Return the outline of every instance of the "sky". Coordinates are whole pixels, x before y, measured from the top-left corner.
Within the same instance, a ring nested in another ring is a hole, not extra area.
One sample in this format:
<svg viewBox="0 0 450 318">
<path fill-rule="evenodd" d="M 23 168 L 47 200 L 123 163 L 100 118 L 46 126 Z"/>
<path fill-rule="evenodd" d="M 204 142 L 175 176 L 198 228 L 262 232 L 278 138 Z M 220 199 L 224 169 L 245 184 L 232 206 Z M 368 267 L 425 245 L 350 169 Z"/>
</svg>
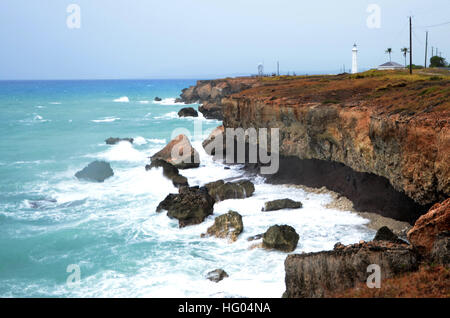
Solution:
<svg viewBox="0 0 450 318">
<path fill-rule="evenodd" d="M 351 52 L 354 42 L 358 45 L 358 61 L 360 70 L 370 69 L 390 60 L 385 51 L 389 46 L 393 49 L 392 60 L 404 64 L 401 48 L 409 45 L 409 16 L 413 16 L 413 63 L 424 65 L 425 56 L 425 30 L 429 31 L 429 55 L 432 46 L 438 47 L 443 57 L 450 58 L 450 23 L 439 26 L 434 25 L 450 22 L 450 0 L 344 0 L 229 0 L 225 1 L 207 0 L 0 0 L 0 79 L 94 79 L 189 78 L 193 79 L 255 74 L 259 63 L 263 63 L 265 73 L 275 72 L 279 60 L 281 73 L 311 74 L 336 73 L 351 67 Z M 73 11 L 66 11 L 71 3 L 79 7 L 79 19 L 74 20 Z"/>
</svg>

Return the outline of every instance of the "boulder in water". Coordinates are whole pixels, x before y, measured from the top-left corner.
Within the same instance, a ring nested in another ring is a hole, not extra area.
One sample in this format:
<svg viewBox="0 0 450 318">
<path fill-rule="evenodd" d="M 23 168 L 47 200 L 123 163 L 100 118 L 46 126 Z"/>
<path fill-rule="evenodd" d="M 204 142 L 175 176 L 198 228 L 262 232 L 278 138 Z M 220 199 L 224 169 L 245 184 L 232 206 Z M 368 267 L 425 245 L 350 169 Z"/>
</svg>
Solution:
<svg viewBox="0 0 450 318">
<path fill-rule="evenodd" d="M 266 201 L 264 208 L 261 210 L 266 212 L 270 211 L 274 211 L 284 209 L 295 209 L 302 208 L 302 203 L 297 201 L 294 201 L 290 199 L 278 199 L 280 200 L 275 200 L 267 202 Z"/>
<path fill-rule="evenodd" d="M 192 107 L 184 107 L 186 108 L 182 108 L 178 113 L 178 116 L 181 117 L 198 117 L 198 112 Z"/>
<path fill-rule="evenodd" d="M 214 236 L 220 238 L 228 238 L 232 242 L 236 241 L 238 237 L 242 232 L 244 227 L 243 228 L 242 216 L 238 213 L 234 211 L 229 211 L 229 212 L 220 216 L 216 217 L 213 225 L 207 229 L 207 235 Z"/>
<path fill-rule="evenodd" d="M 204 221 L 205 218 L 213 213 L 214 199 L 207 193 L 206 189 L 195 187 L 181 187 L 178 194 L 169 194 L 158 206 L 156 211 L 167 210 L 167 217 L 178 219 L 180 228 L 186 226 L 198 224 Z"/>
<path fill-rule="evenodd" d="M 163 100 L 159 97 L 155 97 L 154 100 L 155 101 L 161 101 Z"/>
<path fill-rule="evenodd" d="M 126 141 L 131 143 L 131 145 L 134 141 L 134 139 L 132 138 L 118 138 L 111 137 L 105 140 L 106 144 L 110 145 L 114 145 L 122 141 Z"/>
<path fill-rule="evenodd" d="M 80 171 L 78 171 L 75 175 L 78 179 L 82 179 L 90 181 L 98 182 L 102 182 L 108 178 L 114 175 L 114 173 L 109 163 L 102 161 L 93 161 L 86 167 Z"/>
<path fill-rule="evenodd" d="M 222 180 L 217 180 L 219 181 L 212 182 L 205 185 L 207 189 L 209 194 L 217 201 L 221 201 L 229 199 L 241 199 L 249 197 L 254 193 L 255 189 L 254 184 L 248 180 L 241 180 L 234 182 L 228 182 L 226 183 Z"/>
<path fill-rule="evenodd" d="M 175 187 L 180 188 L 178 187 L 189 186 L 187 178 L 179 174 L 179 170 L 173 165 L 163 160 L 159 159 L 155 159 L 153 160 L 152 160 L 151 164 L 146 166 L 146 170 L 149 170 L 153 168 L 157 168 L 162 167 L 163 169 L 163 174 L 166 178 L 170 179 Z"/>
<path fill-rule="evenodd" d="M 299 239 L 299 235 L 298 235 L 293 227 L 286 225 L 274 225 L 269 228 L 263 235 L 263 247 L 269 249 L 274 249 L 279 250 L 285 252 L 291 252 L 295 250 Z"/>
<path fill-rule="evenodd" d="M 229 276 L 223 269 L 217 269 L 213 271 L 212 271 L 207 274 L 206 278 L 212 281 L 217 283 L 218 282 Z"/>
<path fill-rule="evenodd" d="M 200 160 L 198 152 L 193 148 L 187 136 L 181 134 L 172 140 L 161 150 L 152 156 L 151 159 L 152 161 L 156 159 L 163 160 L 175 166 L 176 168 L 181 169 L 195 168 L 199 166 Z"/>
</svg>

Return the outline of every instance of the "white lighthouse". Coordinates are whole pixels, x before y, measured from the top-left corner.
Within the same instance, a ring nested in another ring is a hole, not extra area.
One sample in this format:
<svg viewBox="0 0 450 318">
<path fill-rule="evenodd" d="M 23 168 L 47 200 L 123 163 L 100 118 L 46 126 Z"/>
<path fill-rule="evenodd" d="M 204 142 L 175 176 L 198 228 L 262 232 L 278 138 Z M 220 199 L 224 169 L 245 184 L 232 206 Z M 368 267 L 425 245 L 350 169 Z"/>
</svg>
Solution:
<svg viewBox="0 0 450 318">
<path fill-rule="evenodd" d="M 357 59 L 357 55 L 358 49 L 357 51 L 357 46 L 355 43 L 352 50 L 352 69 L 351 73 L 353 74 L 358 73 Z"/>
</svg>

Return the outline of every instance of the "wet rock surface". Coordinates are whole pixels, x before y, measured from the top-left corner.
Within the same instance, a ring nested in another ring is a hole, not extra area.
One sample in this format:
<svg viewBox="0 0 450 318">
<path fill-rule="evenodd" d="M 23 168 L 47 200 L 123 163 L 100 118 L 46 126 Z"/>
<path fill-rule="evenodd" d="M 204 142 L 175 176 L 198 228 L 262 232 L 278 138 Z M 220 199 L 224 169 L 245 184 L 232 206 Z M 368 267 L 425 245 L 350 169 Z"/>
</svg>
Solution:
<svg viewBox="0 0 450 318">
<path fill-rule="evenodd" d="M 234 211 L 229 211 L 229 212 L 220 216 L 216 217 L 213 225 L 207 229 L 207 235 L 216 237 L 221 238 L 228 238 L 230 242 L 236 241 L 238 237 L 242 232 L 244 228 L 242 217 L 240 214 Z"/>
<path fill-rule="evenodd" d="M 114 175 L 114 173 L 109 163 L 102 161 L 94 161 L 87 166 L 83 169 L 77 172 L 75 175 L 78 179 L 81 179 L 94 182 L 104 182 L 108 178 Z"/>
<path fill-rule="evenodd" d="M 156 211 L 160 212 L 163 210 L 167 210 L 167 217 L 178 219 L 180 228 L 186 226 L 198 224 L 204 221 L 204 219 L 213 213 L 214 199 L 207 193 L 206 189 L 197 187 L 181 187 L 178 194 L 170 194 L 162 201 L 159 204 Z"/>
<path fill-rule="evenodd" d="M 208 192 L 217 202 L 229 199 L 241 199 L 246 198 L 252 196 L 255 190 L 254 184 L 248 180 L 241 180 L 233 182 L 225 182 L 222 180 L 217 180 L 219 181 L 212 182 L 205 185 Z"/>
<path fill-rule="evenodd" d="M 300 202 L 289 199 L 278 199 L 280 200 L 267 201 L 262 209 L 262 211 L 266 212 L 279 210 L 284 209 L 295 209 L 302 208 L 302 203 Z"/>
<path fill-rule="evenodd" d="M 274 249 L 279 250 L 285 252 L 291 252 L 295 250 L 299 239 L 299 235 L 298 235 L 293 227 L 286 225 L 274 225 L 269 228 L 263 235 L 263 241 L 262 246 L 267 249 Z"/>
<path fill-rule="evenodd" d="M 153 159 L 150 165 L 146 165 L 146 170 L 149 170 L 153 168 L 157 168 L 162 167 L 163 169 L 163 175 L 167 178 L 171 180 L 172 180 L 173 185 L 178 188 L 183 187 L 189 186 L 187 178 L 179 174 L 179 169 L 177 168 L 173 165 L 163 160 L 159 159 Z"/>
<path fill-rule="evenodd" d="M 206 276 L 206 278 L 212 281 L 217 283 L 218 282 L 229 276 L 223 269 L 216 269 L 216 270 L 209 272 Z"/>
<path fill-rule="evenodd" d="M 192 107 L 185 107 L 187 108 L 183 108 L 178 112 L 178 116 L 181 117 L 198 117 L 198 112 Z"/>
<path fill-rule="evenodd" d="M 161 150 L 152 156 L 151 159 L 152 161 L 156 159 L 164 160 L 179 169 L 184 169 L 195 168 L 199 167 L 200 163 L 200 158 L 198 153 L 192 146 L 187 136 L 183 135 L 179 135 L 172 140 Z"/>
<path fill-rule="evenodd" d="M 130 142 L 131 144 L 135 141 L 134 140 L 133 138 L 125 138 L 111 137 L 105 140 L 106 144 L 110 145 L 114 145 L 120 142 L 125 141 Z"/>
</svg>

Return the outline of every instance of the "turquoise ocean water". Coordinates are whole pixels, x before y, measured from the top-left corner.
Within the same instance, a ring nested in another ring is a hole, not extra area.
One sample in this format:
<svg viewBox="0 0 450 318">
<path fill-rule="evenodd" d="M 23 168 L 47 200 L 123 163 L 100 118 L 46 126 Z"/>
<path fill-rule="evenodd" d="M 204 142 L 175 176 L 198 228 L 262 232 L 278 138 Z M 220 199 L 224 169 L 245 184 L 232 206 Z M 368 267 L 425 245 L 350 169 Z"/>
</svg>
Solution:
<svg viewBox="0 0 450 318">
<path fill-rule="evenodd" d="M 335 242 L 351 243 L 372 238 L 374 233 L 365 226 L 368 221 L 352 213 L 328 209 L 324 206 L 332 199 L 329 195 L 308 193 L 298 188 L 265 184 L 261 177 L 254 178 L 256 191 L 253 197 L 243 200 L 229 200 L 215 204 L 215 213 L 202 224 L 181 229 L 163 213 L 155 213 L 156 206 L 167 194 L 176 190 L 159 170 L 144 171 L 148 158 L 167 143 L 176 129 L 191 131 L 191 140 L 201 156 L 201 167 L 182 172 L 193 186 L 223 178 L 239 177 L 244 174 L 237 165 L 226 171 L 223 165 L 207 156 L 202 149 L 201 140 L 221 122 L 202 118 L 178 118 L 177 111 L 186 105 L 174 103 L 182 88 L 195 84 L 195 80 L 109 80 L 103 81 L 0 81 L 0 297 L 280 297 L 284 289 L 284 253 L 252 249 L 246 237 L 264 232 L 272 224 L 288 224 L 294 226 L 301 237 L 296 252 L 318 251 L 332 248 Z M 244 216 L 244 232 L 233 245 L 221 239 L 199 237 L 213 222 L 215 216 L 226 213 L 231 208 Z M 114 176 L 99 184 L 76 180 L 73 174 L 95 160 L 109 161 L 114 171 Z M 287 197 L 304 202 L 304 209 L 261 214 L 261 207 L 266 200 Z M 206 273 L 217 268 L 224 268 L 231 276 L 218 284 L 205 279 Z M 106 145 L 104 140 L 109 137 L 133 137 L 135 141 L 133 145 L 123 142 L 113 146 Z M 72 263 L 80 269 L 80 281 L 76 285 L 67 283 Z M 163 98 L 162 102 L 153 102 L 156 96 Z"/>
</svg>

